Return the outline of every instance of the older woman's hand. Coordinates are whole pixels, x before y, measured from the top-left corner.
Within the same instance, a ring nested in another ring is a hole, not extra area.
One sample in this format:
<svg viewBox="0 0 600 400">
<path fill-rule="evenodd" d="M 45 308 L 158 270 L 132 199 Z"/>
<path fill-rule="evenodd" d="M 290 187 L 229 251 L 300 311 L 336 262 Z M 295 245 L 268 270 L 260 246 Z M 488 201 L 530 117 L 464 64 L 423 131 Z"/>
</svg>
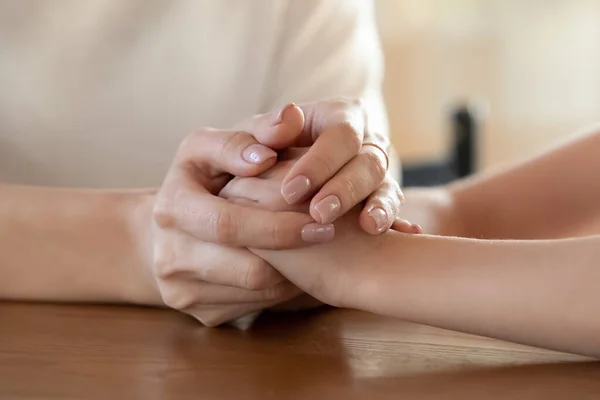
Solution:
<svg viewBox="0 0 600 400">
<path fill-rule="evenodd" d="M 294 165 L 283 179 L 281 190 L 282 195 L 289 204 L 299 204 L 310 200 L 309 214 L 318 222 L 324 224 L 331 223 L 366 199 L 366 202 L 359 217 L 360 225 L 363 230 L 371 234 L 377 234 L 389 230 L 398 215 L 403 197 L 400 187 L 388 170 L 390 166 L 389 154 L 391 147 L 388 138 L 380 132 L 373 131 L 365 107 L 360 100 L 340 98 L 325 100 L 299 106 L 305 117 L 304 128 L 295 145 L 299 147 L 311 147 Z"/>
</svg>

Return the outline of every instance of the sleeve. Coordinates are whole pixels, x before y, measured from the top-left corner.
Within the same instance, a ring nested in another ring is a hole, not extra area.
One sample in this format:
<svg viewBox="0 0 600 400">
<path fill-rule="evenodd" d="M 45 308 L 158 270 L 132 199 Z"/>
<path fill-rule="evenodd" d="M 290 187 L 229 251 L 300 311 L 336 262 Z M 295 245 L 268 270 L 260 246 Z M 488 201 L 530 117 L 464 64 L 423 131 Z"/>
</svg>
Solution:
<svg viewBox="0 0 600 400">
<path fill-rule="evenodd" d="M 275 109 L 289 102 L 303 103 L 338 96 L 362 98 L 368 108 L 370 128 L 375 132 L 388 136 L 387 117 L 381 91 L 383 75 L 383 57 L 375 21 L 373 0 L 289 0 L 282 22 L 282 33 L 274 59 L 266 90 L 264 109 L 269 110 Z"/>
</svg>

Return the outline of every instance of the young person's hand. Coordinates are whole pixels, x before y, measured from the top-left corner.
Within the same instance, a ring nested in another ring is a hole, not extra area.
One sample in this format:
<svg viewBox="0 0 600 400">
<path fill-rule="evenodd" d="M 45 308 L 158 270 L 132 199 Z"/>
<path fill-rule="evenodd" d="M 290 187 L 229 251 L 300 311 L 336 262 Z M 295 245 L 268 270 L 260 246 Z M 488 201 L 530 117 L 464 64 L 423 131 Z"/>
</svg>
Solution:
<svg viewBox="0 0 600 400">
<path fill-rule="evenodd" d="M 291 282 L 303 291 L 322 302 L 337 307 L 349 307 L 353 306 L 352 298 L 361 287 L 369 282 L 377 271 L 377 257 L 384 257 L 379 253 L 382 245 L 389 235 L 396 235 L 400 233 L 389 232 L 378 235 L 369 235 L 359 226 L 358 217 L 361 207 L 357 207 L 336 221 L 336 238 L 331 242 L 299 249 L 283 250 L 276 251 L 251 249 L 253 253 L 259 256 L 269 263 Z"/>
</svg>

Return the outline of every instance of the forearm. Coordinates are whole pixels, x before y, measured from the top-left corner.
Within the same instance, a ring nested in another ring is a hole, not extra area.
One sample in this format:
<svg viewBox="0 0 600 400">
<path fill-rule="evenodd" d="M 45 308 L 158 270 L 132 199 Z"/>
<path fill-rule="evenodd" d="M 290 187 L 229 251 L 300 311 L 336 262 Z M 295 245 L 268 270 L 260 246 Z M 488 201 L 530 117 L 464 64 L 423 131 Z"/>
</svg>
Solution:
<svg viewBox="0 0 600 400">
<path fill-rule="evenodd" d="M 148 283 L 152 281 L 145 276 L 143 240 L 136 232 L 148 231 L 144 225 L 151 219 L 144 204 L 151 201 L 152 194 L 148 192 L 113 192 L 64 190 L 4 185 L 0 185 L 0 277 L 0 299 L 91 302 L 131 302 L 147 304 L 157 303 L 156 290 Z"/>
<path fill-rule="evenodd" d="M 528 242 L 488 241 L 394 234 L 380 247 L 381 251 L 369 268 L 369 274 L 355 296 L 358 308 L 430 325 L 543 347 L 600 357 L 600 319 L 597 312 L 600 301 L 598 260 L 600 244 L 599 238 Z"/>
<path fill-rule="evenodd" d="M 590 132 L 541 155 L 503 170 L 485 174 L 452 184 L 448 189 L 451 195 L 463 228 L 462 234 L 467 237 L 497 239 L 549 239 L 596 234 L 600 233 L 600 180 L 597 175 L 600 168 L 600 129 Z"/>
</svg>

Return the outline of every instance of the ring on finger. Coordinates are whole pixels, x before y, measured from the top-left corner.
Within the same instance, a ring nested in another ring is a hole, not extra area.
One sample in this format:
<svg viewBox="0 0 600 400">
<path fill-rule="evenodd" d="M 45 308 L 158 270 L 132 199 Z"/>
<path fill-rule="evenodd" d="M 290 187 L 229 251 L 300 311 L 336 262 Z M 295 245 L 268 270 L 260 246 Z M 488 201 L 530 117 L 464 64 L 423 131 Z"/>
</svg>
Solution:
<svg viewBox="0 0 600 400">
<path fill-rule="evenodd" d="M 376 148 L 380 150 L 384 155 L 386 162 L 386 169 L 385 167 L 386 172 L 388 171 L 390 164 L 389 156 L 386 150 L 379 145 L 371 142 L 367 142 L 362 144 L 362 147 L 371 146 Z"/>
</svg>

